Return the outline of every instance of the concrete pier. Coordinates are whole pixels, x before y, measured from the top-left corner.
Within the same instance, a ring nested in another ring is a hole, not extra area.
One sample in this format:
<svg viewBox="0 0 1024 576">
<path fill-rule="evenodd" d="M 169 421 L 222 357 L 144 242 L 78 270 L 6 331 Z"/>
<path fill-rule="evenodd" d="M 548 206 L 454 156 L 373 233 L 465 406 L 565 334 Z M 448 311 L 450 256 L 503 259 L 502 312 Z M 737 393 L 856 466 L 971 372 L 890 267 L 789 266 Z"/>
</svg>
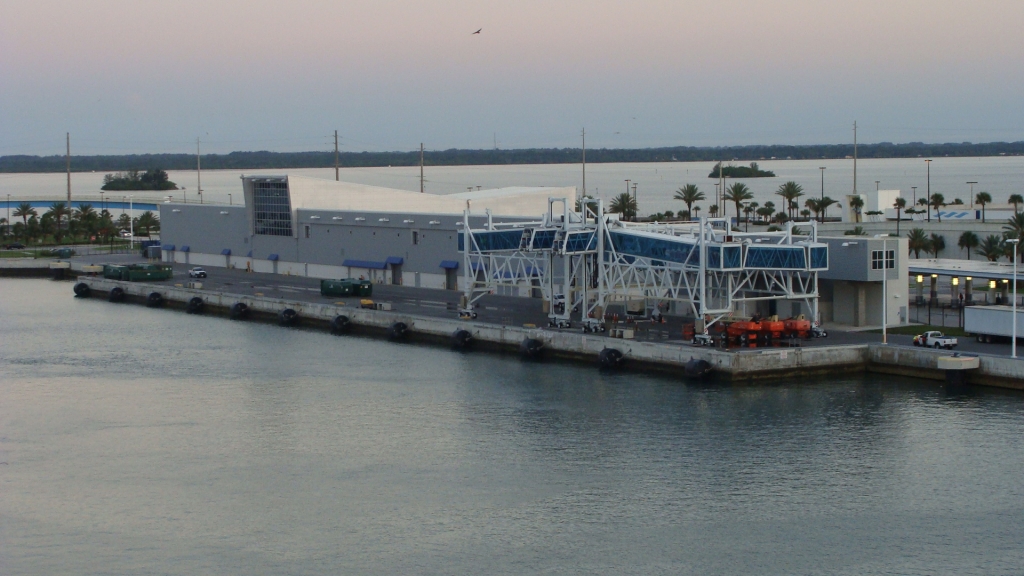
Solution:
<svg viewBox="0 0 1024 576">
<path fill-rule="evenodd" d="M 943 380 L 947 372 L 939 367 L 939 358 L 952 355 L 946 351 L 866 344 L 796 348 L 768 348 L 737 351 L 726 351 L 677 343 L 641 342 L 573 331 L 501 325 L 490 323 L 415 315 L 401 312 L 363 309 L 342 303 L 316 303 L 294 299 L 266 297 L 190 288 L 185 285 L 134 283 L 83 275 L 78 281 L 90 287 L 93 297 L 106 297 L 112 288 L 119 287 L 131 301 L 143 302 L 152 292 L 158 292 L 169 305 L 183 308 L 191 298 L 202 298 L 207 311 L 225 313 L 236 303 L 245 303 L 255 315 L 271 320 L 287 307 L 297 312 L 301 322 L 326 327 L 338 314 L 348 317 L 355 331 L 383 336 L 397 321 L 406 324 L 408 340 L 441 343 L 448 343 L 456 329 L 471 332 L 476 348 L 512 352 L 527 338 L 542 341 L 544 355 L 597 364 L 601 350 L 612 347 L 623 353 L 626 369 L 657 371 L 682 376 L 684 367 L 691 359 L 705 360 L 712 365 L 714 379 L 736 382 L 754 382 L 814 375 L 843 374 L 868 371 Z M 970 384 L 1024 389 L 1024 361 L 995 356 L 979 355 L 979 368 L 965 371 L 964 380 Z"/>
</svg>

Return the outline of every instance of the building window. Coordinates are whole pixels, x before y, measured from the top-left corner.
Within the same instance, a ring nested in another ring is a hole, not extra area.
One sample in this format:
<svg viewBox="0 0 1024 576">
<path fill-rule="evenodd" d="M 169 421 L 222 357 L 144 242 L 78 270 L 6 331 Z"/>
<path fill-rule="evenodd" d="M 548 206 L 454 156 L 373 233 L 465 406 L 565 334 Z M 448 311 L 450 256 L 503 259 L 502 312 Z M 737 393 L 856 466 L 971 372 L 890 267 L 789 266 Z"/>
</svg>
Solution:
<svg viewBox="0 0 1024 576">
<path fill-rule="evenodd" d="M 871 270 L 883 270 L 883 260 L 885 269 L 895 269 L 895 250 L 888 250 L 884 251 L 884 257 L 882 250 L 873 250 L 871 254 Z"/>
<path fill-rule="evenodd" d="M 414 230 L 413 232 L 412 230 L 412 241 L 414 245 L 418 245 L 419 241 L 419 232 Z"/>
<path fill-rule="evenodd" d="M 253 223 L 253 233 L 259 235 L 292 236 L 291 211 L 286 181 L 254 181 L 253 186 L 254 218 Z"/>
<path fill-rule="evenodd" d="M 304 228 L 304 234 L 306 239 L 309 239 L 311 236 L 311 230 L 310 225 L 305 225 Z"/>
</svg>

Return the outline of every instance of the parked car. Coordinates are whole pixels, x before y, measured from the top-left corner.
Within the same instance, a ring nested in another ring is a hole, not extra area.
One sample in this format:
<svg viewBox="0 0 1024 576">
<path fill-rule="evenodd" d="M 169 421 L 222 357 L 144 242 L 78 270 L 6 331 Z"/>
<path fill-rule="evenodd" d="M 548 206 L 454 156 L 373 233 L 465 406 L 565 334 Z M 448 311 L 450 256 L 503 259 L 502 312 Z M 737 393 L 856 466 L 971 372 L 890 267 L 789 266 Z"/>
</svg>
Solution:
<svg viewBox="0 0 1024 576">
<path fill-rule="evenodd" d="M 16 242 L 5 245 L 5 249 L 12 250 L 22 250 L 26 248 L 27 247 L 23 244 Z"/>
<path fill-rule="evenodd" d="M 207 278 L 207 272 L 201 267 L 193 267 L 188 271 L 189 277 L 194 278 Z"/>
<path fill-rule="evenodd" d="M 913 344 L 916 346 L 920 346 L 938 348 L 943 348 L 950 350 L 959 344 L 955 337 L 944 336 L 940 331 L 929 331 L 914 337 Z"/>
<path fill-rule="evenodd" d="M 132 235 L 131 231 L 127 230 L 121 230 L 120 233 L 120 237 L 123 238 L 127 239 L 132 237 Z"/>
</svg>

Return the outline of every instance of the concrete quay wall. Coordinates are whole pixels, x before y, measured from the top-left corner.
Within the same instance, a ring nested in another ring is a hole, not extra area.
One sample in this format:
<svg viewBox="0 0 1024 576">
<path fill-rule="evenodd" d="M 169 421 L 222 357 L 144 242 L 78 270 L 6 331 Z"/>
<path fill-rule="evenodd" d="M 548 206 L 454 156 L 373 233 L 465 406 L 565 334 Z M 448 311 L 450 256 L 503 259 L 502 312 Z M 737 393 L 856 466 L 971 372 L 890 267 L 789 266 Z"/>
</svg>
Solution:
<svg viewBox="0 0 1024 576">
<path fill-rule="evenodd" d="M 208 306 L 225 310 L 239 302 L 244 303 L 254 312 L 270 319 L 286 308 L 294 309 L 303 321 L 327 324 L 337 315 L 346 315 L 356 330 L 381 335 L 396 321 L 408 325 L 410 339 L 448 344 L 455 330 L 467 330 L 472 334 L 477 348 L 503 351 L 517 351 L 523 339 L 532 338 L 543 342 L 545 355 L 596 364 L 599 353 L 607 347 L 622 351 L 629 369 L 657 371 L 681 375 L 687 362 L 693 359 L 703 359 L 711 364 L 718 380 L 749 382 L 813 375 L 846 374 L 864 371 L 887 373 L 942 380 L 946 372 L 937 368 L 938 357 L 951 354 L 946 351 L 877 345 L 816 346 L 803 348 L 773 348 L 728 352 L 715 349 L 657 342 L 643 342 L 578 332 L 558 331 L 407 314 L 397 311 L 368 310 L 333 302 L 316 303 L 188 288 L 182 285 L 163 285 L 118 281 L 89 276 L 78 278 L 102 295 L 118 285 L 132 298 L 143 299 L 152 292 L 159 292 L 167 301 L 181 305 L 194 297 L 201 297 Z M 980 368 L 968 373 L 968 383 L 1024 389 L 1024 361 L 980 354 Z"/>
</svg>

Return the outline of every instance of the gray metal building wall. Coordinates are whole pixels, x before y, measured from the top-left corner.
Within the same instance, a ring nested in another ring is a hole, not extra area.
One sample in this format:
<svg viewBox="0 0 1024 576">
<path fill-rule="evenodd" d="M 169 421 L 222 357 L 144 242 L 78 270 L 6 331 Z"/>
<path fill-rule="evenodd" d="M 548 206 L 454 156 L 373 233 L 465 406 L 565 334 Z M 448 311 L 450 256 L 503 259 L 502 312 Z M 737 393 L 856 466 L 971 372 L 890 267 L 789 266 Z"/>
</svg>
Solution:
<svg viewBox="0 0 1024 576">
<path fill-rule="evenodd" d="M 458 250 L 457 223 L 462 221 L 461 215 L 435 215 L 394 212 L 359 212 L 312 210 L 298 210 L 298 238 L 260 235 L 252 235 L 244 207 L 169 204 L 161 206 L 161 236 L 163 245 L 172 244 L 178 249 L 187 244 L 192 252 L 218 254 L 228 248 L 233 256 L 246 256 L 251 252 L 253 258 L 267 259 L 270 254 L 277 254 L 281 261 L 341 266 L 346 259 L 382 262 L 389 257 L 395 256 L 404 258 L 403 272 L 443 273 L 440 264 L 442 260 L 462 260 Z M 471 216 L 472 227 L 484 226 L 485 216 Z M 516 222 L 524 219 L 511 217 L 495 217 L 494 222 Z M 418 232 L 416 244 L 413 239 L 413 231 Z M 359 216 L 365 221 L 355 221 Z"/>
</svg>

